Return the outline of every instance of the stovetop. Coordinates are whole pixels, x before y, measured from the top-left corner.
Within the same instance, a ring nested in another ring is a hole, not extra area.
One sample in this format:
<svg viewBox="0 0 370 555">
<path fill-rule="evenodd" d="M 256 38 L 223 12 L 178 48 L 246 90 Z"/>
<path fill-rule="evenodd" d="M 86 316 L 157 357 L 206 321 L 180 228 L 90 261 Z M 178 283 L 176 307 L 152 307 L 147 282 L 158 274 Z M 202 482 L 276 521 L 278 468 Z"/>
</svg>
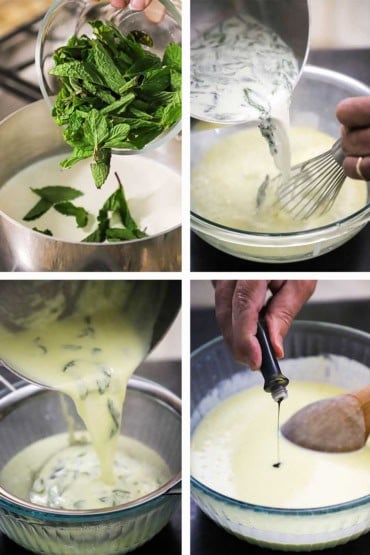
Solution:
<svg viewBox="0 0 370 555">
<path fill-rule="evenodd" d="M 29 103 L 41 98 L 41 93 L 38 85 L 34 61 L 35 49 L 37 35 L 43 15 L 16 29 L 7 35 L 0 38 L 0 120 L 17 109 Z"/>
</svg>

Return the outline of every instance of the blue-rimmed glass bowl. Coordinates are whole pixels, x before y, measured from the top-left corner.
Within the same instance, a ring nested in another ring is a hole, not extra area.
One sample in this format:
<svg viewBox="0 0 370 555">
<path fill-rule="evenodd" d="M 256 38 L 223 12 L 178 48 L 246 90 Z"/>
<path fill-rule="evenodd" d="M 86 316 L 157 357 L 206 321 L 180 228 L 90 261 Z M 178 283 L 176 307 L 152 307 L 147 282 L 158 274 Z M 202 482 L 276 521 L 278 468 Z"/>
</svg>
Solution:
<svg viewBox="0 0 370 555">
<path fill-rule="evenodd" d="M 193 498 L 204 513 L 228 532 L 263 547 L 287 551 L 311 551 L 332 547 L 350 541 L 370 530 L 370 494 L 361 498 L 331 506 L 303 509 L 282 509 L 256 505 L 238 501 L 215 491 L 191 476 L 191 490 Z M 317 322 L 295 322 L 287 336 L 284 345 L 286 359 L 327 354 L 341 355 L 359 362 L 369 368 L 357 369 L 353 372 L 341 367 L 313 368 L 308 371 L 298 367 L 294 373 L 290 370 L 289 379 L 330 383 L 348 389 L 356 389 L 368 384 L 370 380 L 370 335 L 347 327 Z M 191 430 L 195 430 L 202 418 L 220 402 L 244 387 L 263 386 L 263 381 L 259 372 L 252 372 L 235 362 L 222 338 L 216 338 L 193 353 L 191 361 Z"/>
<path fill-rule="evenodd" d="M 1 470 L 12 457 L 31 443 L 52 435 L 66 432 L 68 426 L 58 393 L 31 385 L 17 384 L 16 389 L 0 398 L 0 440 L 2 447 L 0 451 L 0 530 L 18 544 L 32 552 L 44 555 L 89 555 L 97 553 L 101 555 L 120 555 L 135 549 L 156 535 L 169 521 L 180 500 L 179 490 L 181 466 L 181 404 L 179 398 L 163 387 L 149 380 L 137 377 L 130 380 L 124 407 L 121 433 L 139 440 L 153 449 L 164 459 L 171 471 L 171 479 L 155 491 L 135 501 L 107 509 L 78 511 L 51 509 L 33 504 L 4 489 L 1 484 Z M 68 408 L 68 413 L 73 419 L 76 430 L 83 429 L 82 423 L 68 399 L 64 398 Z M 25 482 L 32 480 L 25 467 Z"/>
<path fill-rule="evenodd" d="M 217 249 L 238 258 L 267 263 L 285 263 L 310 259 L 328 253 L 349 240 L 365 226 L 370 218 L 370 185 L 368 182 L 366 203 L 361 209 L 344 218 L 323 226 L 294 232 L 256 232 L 252 230 L 232 228 L 207 218 L 197 211 L 193 203 L 191 214 L 191 227 L 199 237 Z M 335 137 L 340 137 L 340 125 L 335 116 L 337 103 L 343 99 L 349 97 L 370 95 L 370 89 L 364 84 L 346 75 L 323 68 L 306 65 L 293 94 L 290 112 L 292 125 L 311 127 Z M 227 134 L 239 132 L 243 126 L 237 125 L 198 131 L 194 124 L 191 135 L 191 162 L 194 166 L 209 148 Z M 244 127 L 256 127 L 253 123 L 244 125 Z"/>
</svg>

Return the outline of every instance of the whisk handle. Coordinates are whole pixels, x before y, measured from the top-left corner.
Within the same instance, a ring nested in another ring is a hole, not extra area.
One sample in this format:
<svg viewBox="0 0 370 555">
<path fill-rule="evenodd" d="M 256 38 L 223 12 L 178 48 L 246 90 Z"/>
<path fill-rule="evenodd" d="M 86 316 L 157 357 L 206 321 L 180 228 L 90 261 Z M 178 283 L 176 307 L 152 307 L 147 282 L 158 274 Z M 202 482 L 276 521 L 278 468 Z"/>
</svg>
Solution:
<svg viewBox="0 0 370 555">
<path fill-rule="evenodd" d="M 341 166 L 342 166 L 345 156 L 344 151 L 343 153 L 341 139 L 339 139 L 333 144 L 332 149 L 332 155 L 336 162 Z"/>
</svg>

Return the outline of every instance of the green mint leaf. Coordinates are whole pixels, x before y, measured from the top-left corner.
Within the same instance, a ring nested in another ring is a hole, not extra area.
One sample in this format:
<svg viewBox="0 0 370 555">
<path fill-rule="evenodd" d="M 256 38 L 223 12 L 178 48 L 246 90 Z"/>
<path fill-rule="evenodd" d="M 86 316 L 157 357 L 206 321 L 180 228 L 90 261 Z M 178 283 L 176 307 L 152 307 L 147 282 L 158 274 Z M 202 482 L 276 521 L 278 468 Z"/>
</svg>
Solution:
<svg viewBox="0 0 370 555">
<path fill-rule="evenodd" d="M 137 238 L 134 232 L 128 229 L 122 228 L 109 228 L 106 233 L 106 239 L 110 242 L 116 242 L 123 241 L 132 240 Z"/>
<path fill-rule="evenodd" d="M 170 43 L 166 48 L 163 57 L 163 63 L 169 66 L 173 67 L 179 71 L 181 71 L 181 65 L 182 51 L 180 45 L 174 43 Z"/>
<path fill-rule="evenodd" d="M 45 201 L 47 201 L 53 204 L 61 202 L 73 200 L 83 195 L 82 192 L 74 188 L 66 186 L 47 186 L 41 189 L 37 189 L 31 188 L 31 190 Z"/>
<path fill-rule="evenodd" d="M 53 203 L 47 200 L 43 199 L 41 199 L 23 218 L 24 221 L 32 221 L 39 218 L 40 217 L 48 211 L 53 205 Z"/>
<path fill-rule="evenodd" d="M 68 216 L 72 216 L 75 217 L 78 227 L 85 227 L 88 222 L 88 212 L 82 207 L 76 207 L 73 203 L 69 202 L 59 203 L 54 206 L 55 210 L 61 214 Z"/>
<path fill-rule="evenodd" d="M 108 137 L 110 132 L 110 127 L 107 119 L 102 113 L 95 109 L 92 109 L 88 114 L 83 127 L 85 139 L 89 144 L 94 146 L 95 148 L 99 145 L 103 144 Z"/>
<path fill-rule="evenodd" d="M 118 114 L 124 112 L 131 102 L 133 102 L 135 98 L 135 94 L 133 93 L 127 93 L 126 95 L 112 104 L 107 106 L 102 109 L 101 109 L 100 113 L 104 115 L 114 112 Z"/>
<path fill-rule="evenodd" d="M 145 75 L 144 79 L 141 85 L 141 91 L 145 96 L 153 95 L 166 89 L 170 86 L 170 70 L 166 67 L 161 67 L 163 68 L 149 70 Z"/>
<path fill-rule="evenodd" d="M 119 123 L 114 126 L 110 132 L 108 139 L 104 143 L 104 148 L 120 148 L 120 145 L 122 145 L 121 148 L 128 148 L 129 142 L 125 141 L 127 137 L 130 130 L 130 125 L 123 123 Z"/>
<path fill-rule="evenodd" d="M 138 226 L 131 214 L 128 205 L 125 195 L 123 186 L 117 173 L 114 174 L 118 182 L 118 187 L 115 193 L 110 197 L 111 201 L 111 205 L 108 209 L 112 210 L 118 214 L 120 218 L 123 225 L 128 229 L 132 231 L 138 228 Z"/>
<path fill-rule="evenodd" d="M 110 167 L 111 152 L 110 149 L 104 149 L 97 149 L 94 154 L 94 162 L 90 166 L 96 187 L 99 188 L 103 185 L 109 175 Z"/>
<path fill-rule="evenodd" d="M 99 40 L 93 40 L 92 43 L 93 55 L 97 70 L 104 80 L 106 85 L 112 90 L 117 93 L 119 93 L 121 88 L 125 83 L 125 82 L 119 70 L 110 56 L 108 50 L 104 46 Z"/>
<path fill-rule="evenodd" d="M 82 242 L 90 242 L 99 243 L 104 242 L 105 238 L 103 238 L 101 232 L 99 228 L 97 228 L 97 229 L 82 240 Z"/>
<path fill-rule="evenodd" d="M 39 233 L 49 236 L 53 236 L 53 234 L 50 229 L 41 230 L 36 227 L 34 227 L 31 229 Z"/>
<path fill-rule="evenodd" d="M 104 85 L 104 81 L 96 69 L 90 64 L 86 62 L 75 61 L 67 63 L 63 63 L 57 66 L 50 70 L 49 74 L 59 77 L 66 77 L 71 78 L 80 79 L 84 81 L 89 81 L 96 84 L 100 85 Z"/>
<path fill-rule="evenodd" d="M 83 159 L 92 157 L 91 169 L 96 185 L 100 188 L 109 174 L 111 148 L 126 148 L 141 149 L 181 117 L 180 96 L 174 97 L 172 93 L 181 91 L 181 45 L 169 44 L 162 59 L 147 49 L 152 48 L 152 39 L 147 33 L 134 30 L 125 37 L 112 22 L 92 21 L 91 26 L 95 37 L 71 37 L 67 44 L 57 49 L 53 55 L 55 66 L 50 73 L 56 76 L 60 86 L 52 111 L 56 123 L 63 128 L 64 139 L 73 149 L 71 153 L 60 165 L 67 169 Z M 129 131 L 124 127 L 115 127 L 122 124 L 130 125 Z M 142 124 L 143 121 L 154 123 L 151 127 Z"/>
<path fill-rule="evenodd" d="M 164 129 L 171 127 L 175 123 L 180 120 L 182 108 L 181 107 L 181 96 L 180 92 L 174 92 L 171 101 L 165 106 L 160 110 L 161 121 L 161 125 L 162 125 Z"/>
<path fill-rule="evenodd" d="M 181 91 L 182 83 L 182 77 L 180 72 L 175 69 L 170 69 L 170 78 L 171 86 L 172 90 L 177 91 Z"/>
<path fill-rule="evenodd" d="M 140 74 L 145 74 L 148 70 L 157 68 L 161 67 L 162 63 L 161 59 L 156 55 L 150 52 L 146 51 L 144 55 L 133 64 L 130 67 L 127 71 L 125 75 L 132 76 L 137 76 Z"/>
</svg>

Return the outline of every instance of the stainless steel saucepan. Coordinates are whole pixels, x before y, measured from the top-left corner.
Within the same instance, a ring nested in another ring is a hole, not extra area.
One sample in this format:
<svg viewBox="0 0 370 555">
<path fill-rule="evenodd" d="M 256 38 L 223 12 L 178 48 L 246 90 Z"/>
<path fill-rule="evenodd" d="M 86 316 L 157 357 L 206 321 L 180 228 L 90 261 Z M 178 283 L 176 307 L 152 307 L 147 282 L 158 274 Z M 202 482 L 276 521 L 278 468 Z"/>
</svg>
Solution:
<svg viewBox="0 0 370 555">
<path fill-rule="evenodd" d="M 181 226 L 179 225 L 158 234 L 132 241 L 107 244 L 70 242 L 47 236 L 34 231 L 15 221 L 2 211 L 0 205 L 0 271 L 179 271 L 181 267 Z M 50 115 L 50 111 L 44 99 L 30 104 L 9 116 L 0 123 L 0 188 L 12 176 L 35 161 L 65 151 L 65 145 L 61 132 Z M 159 148 L 140 155 L 157 161 L 178 172 L 181 167 L 181 143 L 175 138 Z"/>
</svg>

